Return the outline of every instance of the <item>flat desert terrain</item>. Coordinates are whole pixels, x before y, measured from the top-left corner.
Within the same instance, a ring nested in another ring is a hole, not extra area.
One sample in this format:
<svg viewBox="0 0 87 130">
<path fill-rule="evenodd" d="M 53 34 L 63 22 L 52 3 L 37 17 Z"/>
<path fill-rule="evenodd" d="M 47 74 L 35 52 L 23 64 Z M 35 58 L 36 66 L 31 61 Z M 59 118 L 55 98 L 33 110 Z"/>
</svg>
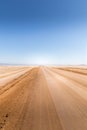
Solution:
<svg viewBox="0 0 87 130">
<path fill-rule="evenodd" d="M 67 66 L 51 67 L 45 66 L 29 67 L 21 66 L 23 67 L 15 66 L 0 66 L 0 130 L 87 130 L 87 67 L 79 66 Z"/>
</svg>

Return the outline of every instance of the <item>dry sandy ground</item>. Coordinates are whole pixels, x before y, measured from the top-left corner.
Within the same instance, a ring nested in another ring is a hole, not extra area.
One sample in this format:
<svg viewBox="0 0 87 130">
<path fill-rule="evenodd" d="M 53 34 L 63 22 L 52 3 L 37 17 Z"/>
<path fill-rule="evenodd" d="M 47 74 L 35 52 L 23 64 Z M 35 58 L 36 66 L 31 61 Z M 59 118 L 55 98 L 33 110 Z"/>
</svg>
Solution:
<svg viewBox="0 0 87 130">
<path fill-rule="evenodd" d="M 0 88 L 4 86 L 4 85 L 8 83 L 12 80 L 16 79 L 17 78 L 21 75 L 30 70 L 32 67 L 21 67 L 15 66 L 17 67 L 5 66 L 1 66 L 0 69 Z"/>
<path fill-rule="evenodd" d="M 39 67 L 27 67 L 19 68 L 21 67 L 14 68 L 10 67 L 9 69 L 5 68 L 1 68 L 0 77 L 0 83 L 2 79 L 4 83 L 4 84 L 0 85 L 0 130 L 87 130 L 87 69 L 74 67 L 46 67 L 43 66 Z"/>
</svg>

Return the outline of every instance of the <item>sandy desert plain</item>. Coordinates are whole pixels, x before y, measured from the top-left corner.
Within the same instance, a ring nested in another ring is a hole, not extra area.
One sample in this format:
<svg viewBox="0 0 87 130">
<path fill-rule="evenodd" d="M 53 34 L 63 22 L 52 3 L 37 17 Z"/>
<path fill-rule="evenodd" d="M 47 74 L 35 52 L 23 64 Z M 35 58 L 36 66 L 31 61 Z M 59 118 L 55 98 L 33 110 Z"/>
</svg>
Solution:
<svg viewBox="0 0 87 130">
<path fill-rule="evenodd" d="M 42 66 L 31 67 L 25 66 L 0 66 L 0 130 L 87 130 L 87 66 L 52 66 L 54 67 Z"/>
</svg>

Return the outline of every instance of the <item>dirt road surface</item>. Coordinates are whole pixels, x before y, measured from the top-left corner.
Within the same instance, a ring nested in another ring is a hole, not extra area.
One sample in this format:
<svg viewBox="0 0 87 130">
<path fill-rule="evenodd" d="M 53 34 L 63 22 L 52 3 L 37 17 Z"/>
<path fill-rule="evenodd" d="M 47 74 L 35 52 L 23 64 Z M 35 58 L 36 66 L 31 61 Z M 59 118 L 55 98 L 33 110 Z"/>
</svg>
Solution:
<svg viewBox="0 0 87 130">
<path fill-rule="evenodd" d="M 21 75 L 19 70 L 20 69 L 16 70 L 19 75 L 15 78 L 13 78 L 7 82 L 1 87 L 0 88 L 0 130 L 87 130 L 87 74 L 87 69 L 77 68 L 67 68 L 49 67 L 39 66 L 41 67 L 26 68 L 28 69 L 22 68 L 23 71 L 22 71 Z M 13 74 L 14 76 L 14 72 L 10 72 L 12 76 Z M 4 79 L 0 77 L 0 80 Z M 3 75 L 3 72 L 0 74 Z M 7 73 L 6 76 L 8 75 Z"/>
</svg>

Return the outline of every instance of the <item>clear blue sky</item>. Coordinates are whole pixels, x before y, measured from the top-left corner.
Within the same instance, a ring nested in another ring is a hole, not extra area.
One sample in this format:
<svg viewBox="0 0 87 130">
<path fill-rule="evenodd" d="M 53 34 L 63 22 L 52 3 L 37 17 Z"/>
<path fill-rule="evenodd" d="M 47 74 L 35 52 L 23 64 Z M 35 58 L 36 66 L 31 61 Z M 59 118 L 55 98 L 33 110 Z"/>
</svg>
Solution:
<svg viewBox="0 0 87 130">
<path fill-rule="evenodd" d="M 4 0 L 0 1 L 0 63 L 32 64 L 87 64 L 87 1 L 85 0 L 42 0 L 44 1 L 38 0 Z"/>
</svg>

